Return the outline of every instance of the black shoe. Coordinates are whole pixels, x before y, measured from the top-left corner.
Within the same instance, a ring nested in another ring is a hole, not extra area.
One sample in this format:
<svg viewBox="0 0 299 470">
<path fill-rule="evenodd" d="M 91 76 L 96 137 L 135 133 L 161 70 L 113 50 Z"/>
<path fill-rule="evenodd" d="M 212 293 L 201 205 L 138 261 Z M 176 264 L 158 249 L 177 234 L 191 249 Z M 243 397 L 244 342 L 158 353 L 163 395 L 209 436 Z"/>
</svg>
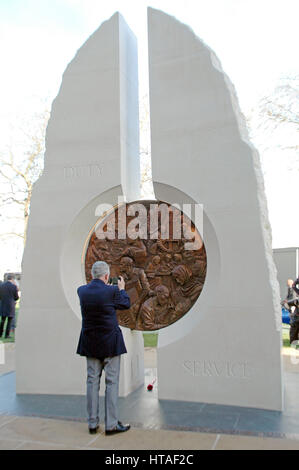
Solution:
<svg viewBox="0 0 299 470">
<path fill-rule="evenodd" d="M 105 433 L 106 435 L 110 435 L 114 434 L 128 431 L 130 429 L 130 425 L 128 424 L 123 425 L 119 420 L 118 423 L 116 427 L 110 430 L 106 430 Z"/>
<path fill-rule="evenodd" d="M 89 433 L 92 434 L 96 434 L 98 432 L 99 428 L 99 426 L 98 426 L 94 428 L 89 428 Z"/>
</svg>

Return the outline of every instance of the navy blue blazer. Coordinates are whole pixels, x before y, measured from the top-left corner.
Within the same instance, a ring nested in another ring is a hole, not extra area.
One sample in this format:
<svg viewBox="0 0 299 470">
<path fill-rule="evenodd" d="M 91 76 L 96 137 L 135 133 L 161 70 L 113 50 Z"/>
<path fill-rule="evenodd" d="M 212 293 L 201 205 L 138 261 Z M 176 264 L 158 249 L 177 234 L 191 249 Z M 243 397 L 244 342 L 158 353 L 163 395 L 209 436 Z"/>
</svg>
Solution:
<svg viewBox="0 0 299 470">
<path fill-rule="evenodd" d="M 93 279 L 90 283 L 79 287 L 77 291 L 80 301 L 82 320 L 82 327 L 76 354 L 83 356 L 101 359 L 116 356 L 127 352 L 121 330 L 119 327 L 116 313 L 116 309 L 120 310 L 130 308 L 130 299 L 125 290 L 119 290 L 118 286 L 107 285 L 101 279 Z"/>
<path fill-rule="evenodd" d="M 0 315 L 4 317 L 12 317 L 12 319 L 15 315 L 15 302 L 19 299 L 18 290 L 16 286 L 11 282 L 9 281 L 5 281 L 7 282 L 2 283 L 0 287 L 1 307 Z"/>
</svg>

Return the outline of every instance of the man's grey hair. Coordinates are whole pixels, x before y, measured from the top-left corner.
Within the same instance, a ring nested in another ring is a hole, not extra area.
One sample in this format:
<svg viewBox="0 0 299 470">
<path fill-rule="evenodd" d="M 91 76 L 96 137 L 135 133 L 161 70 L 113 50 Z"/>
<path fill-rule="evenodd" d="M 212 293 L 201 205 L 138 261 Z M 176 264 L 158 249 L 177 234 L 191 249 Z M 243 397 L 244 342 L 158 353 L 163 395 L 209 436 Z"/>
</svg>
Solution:
<svg viewBox="0 0 299 470">
<path fill-rule="evenodd" d="M 107 274 L 109 275 L 110 274 L 110 270 L 109 266 L 106 262 L 102 261 L 98 261 L 94 263 L 91 270 L 92 278 L 94 279 L 98 279 Z"/>
</svg>

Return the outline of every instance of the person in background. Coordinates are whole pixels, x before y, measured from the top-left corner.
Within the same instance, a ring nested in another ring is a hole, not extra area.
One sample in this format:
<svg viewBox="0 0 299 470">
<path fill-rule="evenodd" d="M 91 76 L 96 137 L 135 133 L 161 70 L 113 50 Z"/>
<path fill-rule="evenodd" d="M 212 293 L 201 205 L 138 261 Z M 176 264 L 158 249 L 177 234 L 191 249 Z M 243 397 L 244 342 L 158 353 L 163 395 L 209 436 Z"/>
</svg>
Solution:
<svg viewBox="0 0 299 470">
<path fill-rule="evenodd" d="M 299 295 L 299 278 L 297 278 L 294 282 L 292 286 L 293 289 L 296 293 L 298 297 Z"/>
<path fill-rule="evenodd" d="M 110 267 L 105 261 L 98 261 L 93 264 L 91 272 L 93 280 L 88 284 L 81 286 L 77 289 L 80 302 L 82 317 L 82 327 L 77 352 L 77 354 L 87 357 L 87 401 L 88 425 L 90 434 L 98 433 L 99 426 L 99 391 L 102 372 L 105 369 L 105 381 L 106 385 L 105 396 L 105 431 L 106 435 L 124 432 L 130 429 L 130 425 L 125 425 L 118 421 L 117 410 L 120 364 L 120 356 L 127 352 L 122 333 L 117 321 L 116 309 L 123 310 L 130 308 L 130 299 L 125 290 L 125 282 L 121 276 L 118 280 L 118 285 L 109 285 Z"/>
<path fill-rule="evenodd" d="M 290 341 L 291 345 L 293 341 L 297 341 L 299 336 L 299 307 L 297 298 L 296 294 L 295 283 L 292 279 L 287 279 L 287 295 L 286 299 L 282 303 L 285 308 L 289 311 L 290 321 L 290 329 L 289 333 Z M 299 294 L 299 288 L 297 292 Z"/>
<path fill-rule="evenodd" d="M 287 295 L 285 301 L 283 301 L 287 304 L 286 307 L 290 312 L 290 309 L 288 305 L 288 301 L 292 301 L 296 296 L 296 293 L 294 289 L 293 288 L 294 281 L 292 279 L 288 279 L 287 282 Z"/>
<path fill-rule="evenodd" d="M 1 308 L 0 314 L 1 318 L 0 329 L 0 337 L 2 337 L 5 325 L 5 321 L 7 321 L 5 331 L 5 338 L 9 338 L 12 323 L 15 318 L 15 304 L 19 297 L 18 292 L 18 288 L 16 283 L 15 278 L 11 273 L 7 277 L 7 281 L 1 284 L 0 288 Z"/>
</svg>

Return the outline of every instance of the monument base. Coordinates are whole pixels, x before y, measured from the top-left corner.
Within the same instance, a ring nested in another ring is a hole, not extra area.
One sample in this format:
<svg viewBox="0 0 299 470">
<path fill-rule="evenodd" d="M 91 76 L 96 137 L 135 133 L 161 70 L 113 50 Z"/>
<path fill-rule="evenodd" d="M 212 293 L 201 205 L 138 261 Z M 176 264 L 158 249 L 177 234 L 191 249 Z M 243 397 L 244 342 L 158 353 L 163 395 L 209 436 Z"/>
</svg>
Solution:
<svg viewBox="0 0 299 470">
<path fill-rule="evenodd" d="M 119 397 L 125 397 L 144 384 L 144 344 L 142 332 L 136 331 L 132 331 L 126 328 L 121 328 L 126 346 L 127 350 L 127 354 L 122 355 L 121 358 L 119 392 Z M 101 379 L 100 396 L 104 396 L 105 392 L 105 374 L 104 372 Z"/>
</svg>

